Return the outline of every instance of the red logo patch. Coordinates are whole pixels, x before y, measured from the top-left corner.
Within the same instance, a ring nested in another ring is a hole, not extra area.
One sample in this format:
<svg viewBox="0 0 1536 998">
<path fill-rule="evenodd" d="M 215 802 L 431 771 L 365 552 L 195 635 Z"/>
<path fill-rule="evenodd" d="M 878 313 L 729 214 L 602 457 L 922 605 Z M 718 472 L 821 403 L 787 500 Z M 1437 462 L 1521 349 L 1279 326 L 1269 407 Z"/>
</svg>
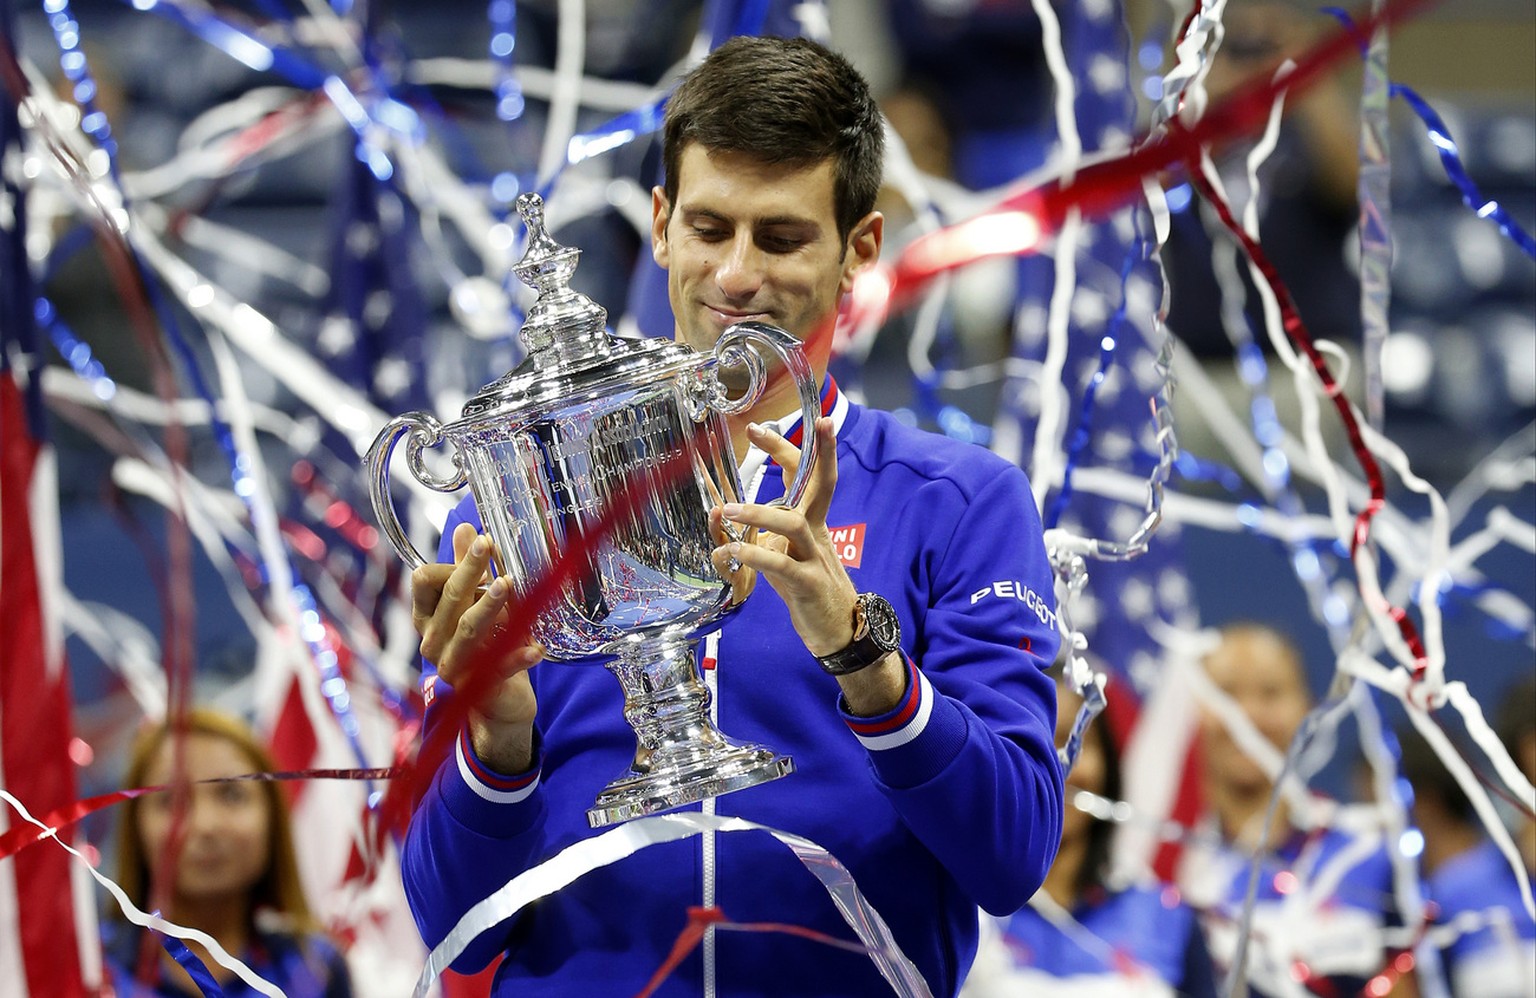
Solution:
<svg viewBox="0 0 1536 998">
<path fill-rule="evenodd" d="M 849 526 L 829 528 L 834 549 L 842 564 L 849 568 L 858 568 L 861 563 L 866 524 L 862 523 Z"/>
</svg>

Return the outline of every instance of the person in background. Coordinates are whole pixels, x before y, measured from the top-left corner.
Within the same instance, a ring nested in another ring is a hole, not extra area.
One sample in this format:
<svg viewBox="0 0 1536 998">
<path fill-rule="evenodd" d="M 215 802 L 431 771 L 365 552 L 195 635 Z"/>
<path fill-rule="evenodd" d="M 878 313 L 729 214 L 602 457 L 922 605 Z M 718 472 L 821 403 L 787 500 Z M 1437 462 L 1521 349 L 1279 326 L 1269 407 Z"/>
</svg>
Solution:
<svg viewBox="0 0 1536 998">
<path fill-rule="evenodd" d="M 1401 748 L 1401 773 L 1413 789 L 1412 821 L 1422 836 L 1424 845 L 1418 861 L 1425 878 L 1433 878 L 1444 868 L 1485 840 L 1485 833 L 1469 799 L 1427 741 L 1412 729 L 1401 732 L 1398 737 Z M 1457 751 L 1464 758 L 1471 758 L 1460 740 L 1455 739 Z"/>
<path fill-rule="evenodd" d="M 1108 997 L 1174 995 L 1213 998 L 1216 994 L 1213 970 L 1195 912 L 1181 901 L 1177 890 L 1167 885 L 1123 886 L 1110 883 L 1111 846 L 1116 826 L 1072 802 L 1075 792 L 1094 795 L 1107 805 L 1122 799 L 1119 754 L 1107 717 L 1102 715 L 1087 727 L 1079 754 L 1067 776 L 1068 800 L 1060 848 L 1043 886 L 1027 906 L 1008 918 L 992 920 L 961 998 L 1050 998 L 1089 994 Z M 1057 744 L 1065 744 L 1083 699 L 1062 678 L 1058 678 Z"/>
<path fill-rule="evenodd" d="M 351 998 L 350 976 L 343 956 L 314 923 L 301 886 L 285 796 L 276 782 L 205 782 L 275 769 L 274 762 L 246 724 L 234 717 L 208 708 L 193 708 L 175 730 L 165 722 L 146 728 L 134 741 L 123 783 L 130 788 L 171 784 L 178 746 L 189 786 L 184 807 L 178 808 L 177 791 L 170 789 L 132 799 L 122 806 L 118 844 L 118 882 L 133 902 L 143 910 L 159 909 L 170 922 L 205 932 L 260 976 L 294 998 Z M 103 954 L 117 998 L 183 998 L 204 993 L 157 940 L 145 944 L 143 929 L 121 920 L 107 920 Z M 257 994 L 242 979 L 213 959 L 202 943 L 186 942 L 229 998 Z"/>
<path fill-rule="evenodd" d="M 1209 949 L 1220 972 L 1230 974 L 1256 856 L 1259 870 L 1243 975 L 1253 993 L 1273 996 L 1327 993 L 1358 995 L 1369 983 L 1373 994 L 1414 995 L 1418 992 L 1412 975 L 1390 967 L 1383 930 L 1394 920 L 1391 863 L 1380 842 L 1337 826 L 1302 827 L 1282 795 L 1266 825 L 1274 783 L 1269 773 L 1240 746 L 1222 712 L 1205 707 L 1199 729 L 1202 787 L 1209 815 L 1181 861 L 1178 880 L 1187 901 L 1201 911 Z M 1212 682 L 1280 754 L 1285 754 L 1312 706 L 1300 652 L 1283 633 L 1261 624 L 1242 623 L 1222 628 L 1219 644 L 1204 658 L 1204 670 Z"/>
<path fill-rule="evenodd" d="M 1536 994 L 1536 923 L 1526 908 L 1517 876 L 1536 889 L 1536 818 L 1527 812 L 1517 812 L 1510 828 L 1524 868 L 1518 874 L 1491 838 L 1484 837 L 1479 843 L 1447 860 L 1428 874 L 1427 893 L 1438 909 L 1435 925 L 1452 928 L 1452 940 L 1442 949 L 1442 964 L 1456 998 L 1526 998 Z M 1505 697 L 1495 725 L 1500 738 L 1527 780 L 1536 781 L 1536 677 L 1528 677 Z"/>
</svg>

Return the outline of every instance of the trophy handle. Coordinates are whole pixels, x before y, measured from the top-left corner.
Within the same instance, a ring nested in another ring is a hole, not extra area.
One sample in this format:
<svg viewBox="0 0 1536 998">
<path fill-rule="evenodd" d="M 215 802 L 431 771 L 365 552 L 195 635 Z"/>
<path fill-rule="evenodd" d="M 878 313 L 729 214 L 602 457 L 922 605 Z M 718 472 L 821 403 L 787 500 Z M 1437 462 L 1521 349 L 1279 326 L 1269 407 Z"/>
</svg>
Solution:
<svg viewBox="0 0 1536 998">
<path fill-rule="evenodd" d="M 400 557 L 412 571 L 427 564 L 406 535 L 395 512 L 389 490 L 390 459 L 396 445 L 403 436 L 410 434 L 407 449 L 408 465 L 414 477 L 423 484 L 437 491 L 450 492 L 460 489 L 467 483 L 467 476 L 456 459 L 456 473 L 452 478 L 442 479 L 433 475 L 422 463 L 423 447 L 439 445 L 443 439 L 443 426 L 431 415 L 424 412 L 409 412 L 392 419 L 377 436 L 366 455 L 365 462 L 369 472 L 369 489 L 372 508 L 379 523 Z"/>
<path fill-rule="evenodd" d="M 802 425 L 804 429 L 799 467 L 784 496 L 769 505 L 793 506 L 800 502 L 818 458 L 818 440 L 814 430 L 815 420 L 821 415 L 819 395 L 812 370 L 799 340 L 781 328 L 758 322 L 743 322 L 727 328 L 716 344 L 714 353 L 720 365 L 733 367 L 746 365 L 750 380 L 749 388 L 740 398 L 733 400 L 718 399 L 715 404 L 723 413 L 741 412 L 757 402 L 765 386 L 761 358 L 746 345 L 753 342 L 763 345 L 778 357 L 795 381 L 802 408 Z"/>
</svg>

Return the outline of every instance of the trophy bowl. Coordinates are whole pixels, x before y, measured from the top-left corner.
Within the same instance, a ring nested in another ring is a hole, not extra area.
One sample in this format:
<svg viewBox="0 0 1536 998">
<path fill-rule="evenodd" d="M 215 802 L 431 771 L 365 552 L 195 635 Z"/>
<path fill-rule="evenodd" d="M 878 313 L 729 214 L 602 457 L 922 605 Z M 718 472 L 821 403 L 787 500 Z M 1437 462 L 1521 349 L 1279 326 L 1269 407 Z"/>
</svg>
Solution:
<svg viewBox="0 0 1536 998">
<path fill-rule="evenodd" d="M 696 664 L 698 638 L 722 625 L 741 599 L 710 559 L 716 543 L 707 523 L 712 507 L 742 499 L 739 476 L 725 416 L 748 409 L 767 384 L 761 348 L 779 360 L 795 380 L 806 427 L 819 415 L 816 384 L 797 338 L 777 327 L 749 322 L 727 328 L 709 355 L 669 341 L 624 339 L 607 333 L 605 310 L 568 287 L 580 251 L 555 244 L 544 228 L 539 196 L 525 193 L 517 203 L 528 230 L 528 248 L 514 272 L 539 293 L 520 334 L 529 352 L 522 364 L 469 399 L 459 419 L 445 424 L 424 412 L 403 413 L 385 425 L 366 456 L 372 505 L 385 535 L 411 569 L 425 564 L 400 525 L 390 497 L 390 457 L 405 438 L 409 470 L 420 483 L 446 493 L 469 487 L 494 547 L 494 570 L 509 581 L 514 601 L 553 569 L 573 541 L 590 535 L 607 509 L 623 510 L 562 590 L 557 602 L 538 616 L 532 632 L 554 662 L 600 657 L 623 686 L 625 719 L 636 734 L 637 750 L 631 768 L 605 787 L 586 816 L 595 828 L 767 782 L 794 771 L 793 759 L 760 745 L 737 743 L 721 733 L 709 717 L 709 694 Z M 815 433 L 806 433 L 803 458 L 782 502 L 798 502 L 816 461 Z M 443 479 L 424 466 L 424 449 L 449 445 L 455 474 Z M 733 399 L 722 382 L 721 370 L 745 374 L 746 390 Z"/>
</svg>

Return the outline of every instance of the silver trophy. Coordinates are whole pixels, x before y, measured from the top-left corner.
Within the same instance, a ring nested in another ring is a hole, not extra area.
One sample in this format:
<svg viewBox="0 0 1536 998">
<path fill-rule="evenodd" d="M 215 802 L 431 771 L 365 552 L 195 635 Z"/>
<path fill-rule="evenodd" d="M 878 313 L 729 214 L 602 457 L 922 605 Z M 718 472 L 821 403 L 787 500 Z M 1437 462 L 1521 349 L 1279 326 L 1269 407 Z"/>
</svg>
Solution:
<svg viewBox="0 0 1536 998">
<path fill-rule="evenodd" d="M 607 334 L 605 310 L 568 286 L 581 252 L 555 243 L 544 228 L 542 199 L 525 193 L 516 204 L 528 230 L 527 250 L 513 272 L 539 294 L 520 332 L 528 357 L 466 402 L 460 419 L 444 425 L 427 412 L 407 412 L 385 426 L 367 453 L 372 505 L 385 534 L 411 569 L 426 563 L 403 532 L 389 496 L 390 456 L 403 437 L 411 474 L 431 489 L 450 493 L 469 485 L 495 550 L 495 569 L 512 587 L 514 601 L 549 571 L 569 543 L 588 534 L 616 495 L 629 497 L 617 528 L 597 545 L 553 607 L 539 616 L 533 634 L 554 662 L 601 655 L 623 686 L 625 716 L 639 743 L 632 767 L 604 789 L 586 815 L 594 828 L 764 783 L 793 772 L 793 760 L 764 746 L 737 743 L 723 735 L 709 718 L 709 695 L 696 666 L 694 644 L 735 610 L 741 598 L 713 566 L 708 513 L 716 505 L 741 499 L 741 485 L 725 417 L 754 405 L 766 385 L 764 361 L 754 345 L 776 356 L 796 381 L 806 427 L 820 414 L 816 383 L 797 339 L 777 327 L 750 322 L 728 327 L 709 355 L 670 341 L 626 339 Z M 815 434 L 807 432 L 802 460 L 783 502 L 798 503 L 816 460 Z M 425 467 L 423 450 L 449 443 L 455 473 L 443 479 Z"/>
</svg>

